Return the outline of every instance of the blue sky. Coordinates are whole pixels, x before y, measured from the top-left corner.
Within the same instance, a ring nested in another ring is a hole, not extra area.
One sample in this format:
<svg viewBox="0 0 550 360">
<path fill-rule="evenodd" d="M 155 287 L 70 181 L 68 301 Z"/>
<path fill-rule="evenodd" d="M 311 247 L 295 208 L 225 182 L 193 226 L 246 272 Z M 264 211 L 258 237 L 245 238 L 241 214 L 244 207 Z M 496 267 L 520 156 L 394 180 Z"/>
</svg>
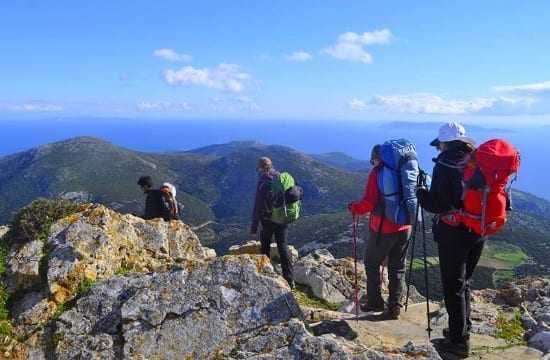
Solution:
<svg viewBox="0 0 550 360">
<path fill-rule="evenodd" d="M 61 0 L 19 1 L 1 2 L 0 14 L 0 114 L 3 118 L 78 117 L 209 118 L 275 119 L 442 120 L 449 118 L 500 124 L 550 124 L 550 2 L 546 1 L 313 1 L 182 1 L 102 0 L 83 2 Z"/>
</svg>

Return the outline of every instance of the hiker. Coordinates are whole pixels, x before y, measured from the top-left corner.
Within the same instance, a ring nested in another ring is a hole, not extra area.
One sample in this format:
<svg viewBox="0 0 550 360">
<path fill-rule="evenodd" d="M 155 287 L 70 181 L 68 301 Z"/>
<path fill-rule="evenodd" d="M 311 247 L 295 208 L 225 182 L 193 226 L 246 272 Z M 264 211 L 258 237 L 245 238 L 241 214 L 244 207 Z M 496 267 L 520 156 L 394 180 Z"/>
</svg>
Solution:
<svg viewBox="0 0 550 360">
<path fill-rule="evenodd" d="M 274 205 L 274 193 L 272 189 L 273 183 L 282 175 L 274 169 L 271 159 L 262 156 L 258 161 L 257 169 L 259 178 L 257 184 L 254 207 L 252 217 L 252 223 L 250 231 L 250 235 L 256 235 L 260 226 L 260 240 L 262 253 L 269 258 L 270 254 L 271 241 L 274 234 L 279 253 L 283 275 L 291 288 L 294 288 L 291 259 L 287 243 L 287 232 L 288 228 L 287 224 L 282 224 L 272 221 Z"/>
<path fill-rule="evenodd" d="M 162 196 L 161 200 L 162 204 L 161 209 L 168 209 L 169 212 L 163 211 L 163 216 L 164 220 L 168 221 L 173 220 L 179 220 L 181 212 L 182 206 L 178 202 L 176 198 L 176 190 L 175 186 L 170 183 L 166 182 L 162 184 L 160 189 Z"/>
<path fill-rule="evenodd" d="M 361 310 L 366 312 L 377 311 L 384 311 L 384 302 L 381 295 L 381 279 L 380 268 L 387 257 L 389 288 L 388 308 L 381 316 L 385 319 L 398 319 L 401 311 L 401 300 L 404 286 L 406 262 L 406 257 L 412 226 L 408 224 L 400 224 L 386 216 L 385 207 L 389 206 L 388 201 L 379 188 L 381 182 L 379 178 L 384 167 L 381 157 L 381 146 L 377 145 L 372 148 L 370 161 L 373 167 L 369 174 L 363 198 L 359 201 L 350 203 L 347 209 L 355 216 L 364 215 L 370 212 L 369 231 L 364 262 L 367 276 L 367 304 L 361 306 Z M 411 219 L 407 221 L 399 221 L 411 223 Z M 411 208 L 415 207 L 414 203 Z"/>
<path fill-rule="evenodd" d="M 452 122 L 441 126 L 438 137 L 429 144 L 441 151 L 435 161 L 430 189 L 420 187 L 417 191 L 417 198 L 423 208 L 432 213 L 439 214 L 434 220 L 433 235 L 438 245 L 439 259 L 445 304 L 449 317 L 449 328 L 444 330 L 445 339 L 439 345 L 442 351 L 465 357 L 469 355 L 469 333 L 471 329 L 470 312 L 470 280 L 481 255 L 484 245 L 484 238 L 472 231 L 462 224 L 448 224 L 444 219 L 445 214 L 458 209 L 463 209 L 463 170 L 470 159 L 471 155 L 475 149 L 475 141 L 467 136 L 464 127 L 458 123 Z"/>
<path fill-rule="evenodd" d="M 153 189 L 154 184 L 153 183 L 151 176 L 143 176 L 139 178 L 137 183 L 141 188 L 146 195 L 145 210 L 144 214 L 141 218 L 148 220 L 158 218 L 162 218 L 165 220 L 169 220 L 170 214 L 169 208 L 163 196 L 162 192 L 158 189 Z"/>
</svg>

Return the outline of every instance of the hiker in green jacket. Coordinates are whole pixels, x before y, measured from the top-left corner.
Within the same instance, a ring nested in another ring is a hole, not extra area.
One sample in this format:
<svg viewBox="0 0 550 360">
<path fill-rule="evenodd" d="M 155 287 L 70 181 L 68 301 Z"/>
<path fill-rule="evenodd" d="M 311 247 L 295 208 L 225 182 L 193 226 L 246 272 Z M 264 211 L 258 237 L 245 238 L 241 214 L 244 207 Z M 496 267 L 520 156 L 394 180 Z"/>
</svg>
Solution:
<svg viewBox="0 0 550 360">
<path fill-rule="evenodd" d="M 270 258 L 270 251 L 272 238 L 274 235 L 280 257 L 283 276 L 287 281 L 290 287 L 294 287 L 292 268 L 289 251 L 287 243 L 287 232 L 288 226 L 285 224 L 279 224 L 272 221 L 273 199 L 272 183 L 280 176 L 280 173 L 274 169 L 271 159 L 265 157 L 259 158 L 257 169 L 259 178 L 257 183 L 254 207 L 252 217 L 252 223 L 250 231 L 251 235 L 256 235 L 260 226 L 260 238 L 262 253 Z"/>
</svg>

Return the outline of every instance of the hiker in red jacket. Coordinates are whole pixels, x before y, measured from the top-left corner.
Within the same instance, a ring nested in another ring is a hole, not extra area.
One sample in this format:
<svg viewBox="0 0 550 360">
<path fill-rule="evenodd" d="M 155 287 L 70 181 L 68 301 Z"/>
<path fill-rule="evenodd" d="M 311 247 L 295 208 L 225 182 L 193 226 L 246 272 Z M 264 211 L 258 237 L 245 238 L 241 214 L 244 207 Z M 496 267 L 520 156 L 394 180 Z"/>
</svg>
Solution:
<svg viewBox="0 0 550 360">
<path fill-rule="evenodd" d="M 388 258 L 389 288 L 388 309 L 381 317 L 389 319 L 398 319 L 401 307 L 401 301 L 404 285 L 406 262 L 406 257 L 412 226 L 408 225 L 397 225 L 389 219 L 383 218 L 383 214 L 379 214 L 381 195 L 378 188 L 378 176 L 381 164 L 380 157 L 380 145 L 375 145 L 371 153 L 371 163 L 374 167 L 369 174 L 364 195 L 361 201 L 349 203 L 348 208 L 353 215 L 364 215 L 370 212 L 369 229 L 365 258 L 365 265 L 367 276 L 367 305 L 361 307 L 361 311 L 384 311 L 384 302 L 381 295 L 380 267 L 386 258 Z"/>
</svg>

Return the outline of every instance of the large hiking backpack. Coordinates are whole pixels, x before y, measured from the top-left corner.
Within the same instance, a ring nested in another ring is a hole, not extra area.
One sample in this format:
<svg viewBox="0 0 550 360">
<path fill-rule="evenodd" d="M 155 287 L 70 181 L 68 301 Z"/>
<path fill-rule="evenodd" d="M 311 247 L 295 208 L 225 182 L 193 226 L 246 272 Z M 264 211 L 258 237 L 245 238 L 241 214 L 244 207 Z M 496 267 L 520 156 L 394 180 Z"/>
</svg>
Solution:
<svg viewBox="0 0 550 360">
<path fill-rule="evenodd" d="M 459 213 L 459 219 L 463 224 L 476 233 L 482 236 L 492 235 L 496 233 L 503 227 L 507 220 L 506 212 L 510 203 L 510 190 L 507 186 L 512 176 L 518 172 L 520 165 L 520 154 L 507 140 L 495 139 L 484 143 L 478 147 L 464 170 L 463 177 L 463 209 Z"/>
<path fill-rule="evenodd" d="M 180 211 L 181 207 L 178 203 L 176 197 L 176 190 L 175 186 L 169 183 L 164 183 L 160 189 L 162 195 L 164 200 L 165 205 L 162 206 L 167 206 L 166 212 L 168 212 L 169 220 L 180 220 Z"/>
<path fill-rule="evenodd" d="M 396 224 L 402 225 L 414 223 L 417 203 L 416 192 L 419 170 L 416 149 L 413 143 L 405 139 L 400 139 L 396 140 L 390 140 L 381 145 L 380 150 L 380 159 L 382 164 L 378 178 L 378 186 L 382 199 L 381 204 L 378 208 L 378 212 L 386 218 Z"/>
<path fill-rule="evenodd" d="M 272 186 L 271 190 L 273 199 L 273 206 L 271 219 L 273 223 L 282 224 L 288 224 L 294 222 L 299 218 L 301 209 L 301 201 L 303 197 L 303 189 L 296 184 L 294 179 L 288 172 L 284 172 L 271 181 Z"/>
</svg>

